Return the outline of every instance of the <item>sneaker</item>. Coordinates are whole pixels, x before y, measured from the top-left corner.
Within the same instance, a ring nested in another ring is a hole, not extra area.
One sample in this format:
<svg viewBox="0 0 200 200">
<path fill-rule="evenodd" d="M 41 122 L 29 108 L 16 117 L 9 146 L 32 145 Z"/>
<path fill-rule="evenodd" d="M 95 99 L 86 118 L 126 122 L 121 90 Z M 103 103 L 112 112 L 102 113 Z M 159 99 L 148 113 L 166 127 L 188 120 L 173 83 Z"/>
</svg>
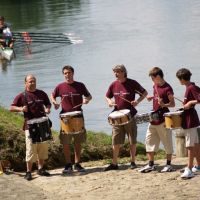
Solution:
<svg viewBox="0 0 200 200">
<path fill-rule="evenodd" d="M 86 169 L 82 167 L 79 163 L 75 163 L 74 167 L 74 171 L 75 170 L 79 172 L 85 172 L 86 170 Z"/>
<path fill-rule="evenodd" d="M 31 172 L 27 171 L 29 172 L 26 172 L 26 174 L 24 178 L 24 179 L 28 180 L 32 180 Z"/>
<path fill-rule="evenodd" d="M 171 165 L 168 165 L 164 166 L 164 168 L 160 171 L 163 172 L 171 172 L 172 170 L 172 166 Z"/>
<path fill-rule="evenodd" d="M 118 169 L 118 165 L 110 164 L 109 166 L 103 169 L 103 171 L 116 170 Z"/>
<path fill-rule="evenodd" d="M 46 176 L 50 176 L 50 173 L 47 172 L 42 168 L 38 170 L 37 173 L 39 175 Z"/>
<path fill-rule="evenodd" d="M 182 173 L 181 178 L 190 178 L 194 177 L 194 175 L 193 171 L 188 168 L 185 168 L 185 170 L 183 174 Z"/>
<path fill-rule="evenodd" d="M 192 169 L 193 173 L 195 173 L 198 172 L 196 173 L 200 172 L 200 169 L 197 169 L 195 165 Z"/>
<path fill-rule="evenodd" d="M 130 169 L 134 169 L 137 168 L 137 167 L 135 163 L 136 162 L 131 162 Z"/>
<path fill-rule="evenodd" d="M 61 172 L 65 173 L 72 172 L 73 171 L 71 163 L 67 163 L 69 164 L 66 164 L 65 169 Z"/>
<path fill-rule="evenodd" d="M 156 168 L 153 166 L 149 166 L 149 164 L 147 165 L 143 168 L 138 170 L 138 172 L 142 172 L 140 173 L 151 171 L 156 171 Z"/>
</svg>

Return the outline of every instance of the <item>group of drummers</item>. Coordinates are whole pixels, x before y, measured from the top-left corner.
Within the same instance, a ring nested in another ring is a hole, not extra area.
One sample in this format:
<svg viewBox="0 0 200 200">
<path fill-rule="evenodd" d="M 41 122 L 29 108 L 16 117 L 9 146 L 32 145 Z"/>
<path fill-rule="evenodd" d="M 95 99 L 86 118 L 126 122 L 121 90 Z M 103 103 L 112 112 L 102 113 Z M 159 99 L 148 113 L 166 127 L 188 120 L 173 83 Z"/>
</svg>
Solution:
<svg viewBox="0 0 200 200">
<path fill-rule="evenodd" d="M 172 168 L 171 163 L 173 150 L 172 137 L 172 132 L 173 126 L 176 122 L 168 127 L 165 118 L 170 117 L 169 107 L 175 107 L 174 95 L 172 87 L 164 80 L 163 72 L 159 67 L 155 67 L 148 73 L 154 83 L 153 95 L 148 96 L 148 93 L 137 81 L 127 78 L 127 70 L 123 64 L 118 64 L 113 69 L 116 80 L 110 85 L 106 94 L 106 100 L 109 106 L 114 108 L 113 112 L 109 114 L 108 120 L 112 127 L 113 162 L 102 170 L 106 171 L 118 169 L 117 159 L 118 157 L 120 144 L 124 144 L 126 133 L 130 144 L 131 169 L 136 169 L 135 159 L 137 136 L 137 124 L 142 123 L 145 117 L 145 122 L 150 122 L 148 126 L 145 140 L 147 155 L 148 153 L 149 163 L 137 172 L 155 171 L 154 160 L 154 155 L 158 150 L 160 141 L 162 142 L 167 155 L 167 161 L 161 172 L 171 172 Z M 65 82 L 57 85 L 50 98 L 56 110 L 61 106 L 60 119 L 61 123 L 60 142 L 63 146 L 63 152 L 66 160 L 66 164 L 63 173 L 71 172 L 74 170 L 81 172 L 87 171 L 80 165 L 81 144 L 85 142 L 87 137 L 84 122 L 83 112 L 81 106 L 84 104 L 88 104 L 92 97 L 84 84 L 74 80 L 74 68 L 68 65 L 62 68 L 62 72 L 65 78 Z M 26 136 L 26 153 L 27 171 L 24 179 L 31 180 L 32 164 L 38 160 L 38 169 L 37 174 L 44 176 L 50 175 L 43 167 L 44 161 L 48 156 L 48 141 L 52 139 L 50 127 L 51 127 L 51 121 L 45 114 L 50 114 L 51 104 L 47 95 L 44 91 L 36 89 L 36 79 L 32 74 L 25 77 L 25 91 L 16 96 L 9 109 L 14 112 L 23 112 L 25 120 L 23 129 Z M 182 85 L 186 85 L 186 90 L 183 103 L 183 109 L 177 114 L 181 116 L 181 126 L 185 134 L 186 147 L 188 148 L 188 164 L 181 176 L 183 178 L 192 178 L 196 172 L 200 171 L 200 149 L 197 130 L 199 123 L 199 119 L 194 105 L 200 103 L 200 88 L 190 81 L 191 73 L 188 69 L 183 68 L 177 71 L 176 76 Z M 153 108 L 151 112 L 141 116 L 137 114 L 136 106 L 142 102 L 145 97 L 149 102 L 153 100 Z M 75 146 L 75 163 L 73 167 L 71 160 L 70 146 L 72 138 L 74 138 Z M 60 103 L 56 102 L 56 97 L 61 97 Z M 197 162 L 193 167 L 194 155 Z M 136 94 L 140 97 L 136 100 Z"/>
<path fill-rule="evenodd" d="M 0 46 L 1 48 L 8 47 L 12 48 L 14 46 L 14 42 L 10 28 L 10 24 L 6 23 L 4 17 L 2 16 L 0 16 Z"/>
</svg>

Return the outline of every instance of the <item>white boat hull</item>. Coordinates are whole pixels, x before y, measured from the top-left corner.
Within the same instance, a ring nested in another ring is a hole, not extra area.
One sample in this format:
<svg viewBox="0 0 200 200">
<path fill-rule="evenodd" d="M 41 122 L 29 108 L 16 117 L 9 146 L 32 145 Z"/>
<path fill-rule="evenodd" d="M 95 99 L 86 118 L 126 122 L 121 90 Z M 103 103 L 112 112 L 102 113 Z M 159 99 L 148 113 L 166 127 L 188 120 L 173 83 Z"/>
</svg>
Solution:
<svg viewBox="0 0 200 200">
<path fill-rule="evenodd" d="M 11 48 L 6 48 L 2 49 L 0 46 L 0 53 L 2 57 L 3 58 L 9 60 L 11 60 L 13 56 L 13 49 Z"/>
</svg>

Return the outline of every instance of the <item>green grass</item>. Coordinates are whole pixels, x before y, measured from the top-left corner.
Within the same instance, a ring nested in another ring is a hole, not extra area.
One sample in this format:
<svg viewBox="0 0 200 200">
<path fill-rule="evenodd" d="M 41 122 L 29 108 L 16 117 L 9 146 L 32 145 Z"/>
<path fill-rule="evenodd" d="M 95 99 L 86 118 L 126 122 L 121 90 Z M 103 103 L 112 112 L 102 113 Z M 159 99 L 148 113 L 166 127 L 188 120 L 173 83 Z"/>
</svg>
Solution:
<svg viewBox="0 0 200 200">
<path fill-rule="evenodd" d="M 21 170 L 26 170 L 25 155 L 25 137 L 24 132 L 22 129 L 24 123 L 24 119 L 22 114 L 10 112 L 10 111 L 0 106 L 0 159 L 10 160 L 13 169 L 20 171 Z M 108 164 L 112 162 L 112 137 L 103 132 L 99 132 L 87 131 L 87 142 L 82 144 L 82 148 L 81 159 L 82 162 L 87 162 L 86 166 L 103 165 Z M 60 133 L 52 129 L 52 133 L 54 140 L 49 143 L 49 149 L 48 154 L 49 158 L 45 162 L 45 167 L 48 169 L 64 166 L 66 161 L 63 153 L 63 149 L 58 137 Z M 126 139 L 124 144 L 120 146 L 120 150 L 118 160 L 118 164 L 124 164 L 130 162 L 130 149 L 128 140 Z M 140 160 L 144 161 L 148 159 L 145 148 L 145 145 L 140 142 L 137 142 L 136 161 Z M 159 150 L 159 152 L 155 155 L 155 159 L 161 159 L 166 158 L 166 154 L 163 150 Z M 74 149 L 75 145 L 73 140 L 70 146 L 72 162 L 74 162 Z M 35 164 L 32 169 L 36 168 Z"/>
</svg>

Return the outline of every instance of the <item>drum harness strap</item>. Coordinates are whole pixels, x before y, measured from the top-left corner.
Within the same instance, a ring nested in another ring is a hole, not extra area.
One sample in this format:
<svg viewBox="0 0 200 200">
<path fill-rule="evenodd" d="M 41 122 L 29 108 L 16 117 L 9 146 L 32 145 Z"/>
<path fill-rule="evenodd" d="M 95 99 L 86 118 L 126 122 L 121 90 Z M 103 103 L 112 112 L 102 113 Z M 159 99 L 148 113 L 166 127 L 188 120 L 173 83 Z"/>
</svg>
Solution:
<svg viewBox="0 0 200 200">
<path fill-rule="evenodd" d="M 23 93 L 24 98 L 28 108 L 28 110 L 30 114 L 32 119 L 34 118 L 32 113 L 30 109 L 30 107 L 27 100 L 26 96 L 27 94 L 36 105 L 40 110 L 40 112 L 44 115 L 42 116 L 46 116 L 46 113 L 44 111 L 44 106 L 41 112 L 41 108 L 37 102 L 25 91 Z M 52 122 L 49 118 L 49 124 L 51 128 L 52 126 Z"/>
</svg>

